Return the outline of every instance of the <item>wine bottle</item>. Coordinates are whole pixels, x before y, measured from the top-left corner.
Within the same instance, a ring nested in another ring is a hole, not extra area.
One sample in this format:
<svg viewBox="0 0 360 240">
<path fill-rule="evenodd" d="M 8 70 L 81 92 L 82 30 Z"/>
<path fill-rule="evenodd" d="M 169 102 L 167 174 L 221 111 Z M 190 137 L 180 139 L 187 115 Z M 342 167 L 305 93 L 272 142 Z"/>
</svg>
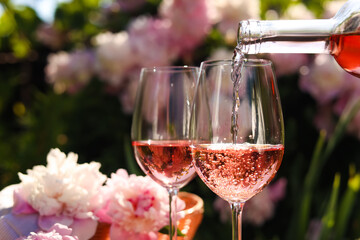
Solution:
<svg viewBox="0 0 360 240">
<path fill-rule="evenodd" d="M 355 76 L 360 77 L 360 0 L 348 0 L 342 7 L 333 18 L 327 19 L 301 20 L 267 20 L 263 21 L 253 20 L 248 20 L 240 21 L 238 31 L 238 41 L 237 50 L 245 54 L 272 53 L 303 53 L 316 54 L 320 53 L 331 54 L 342 68 Z"/>
</svg>

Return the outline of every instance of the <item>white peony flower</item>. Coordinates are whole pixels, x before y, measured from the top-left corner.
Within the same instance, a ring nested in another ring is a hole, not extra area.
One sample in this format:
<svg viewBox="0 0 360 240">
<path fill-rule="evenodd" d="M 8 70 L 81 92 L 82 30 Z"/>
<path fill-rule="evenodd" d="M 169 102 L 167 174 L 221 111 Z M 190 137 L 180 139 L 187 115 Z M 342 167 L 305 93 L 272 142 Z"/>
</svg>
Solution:
<svg viewBox="0 0 360 240">
<path fill-rule="evenodd" d="M 80 219 L 88 218 L 93 216 L 93 211 L 101 207 L 102 199 L 99 191 L 106 180 L 106 176 L 99 172 L 100 164 L 95 162 L 81 164 L 77 164 L 78 155 L 70 152 L 67 156 L 58 149 L 52 149 L 47 156 L 47 166 L 36 166 L 31 170 L 27 170 L 27 174 L 18 173 L 21 180 L 20 187 L 20 194 L 40 215 L 45 216 L 60 215 L 79 218 Z"/>
<path fill-rule="evenodd" d="M 80 51 L 81 50 L 70 53 L 64 52 L 62 51 L 55 54 L 50 54 L 48 58 L 48 63 L 45 69 L 46 76 L 48 82 L 54 85 L 54 90 L 58 93 L 62 93 L 66 91 L 70 93 L 75 93 L 87 84 L 90 80 L 93 75 L 94 71 L 94 61 L 92 52 L 86 50 Z"/>
<path fill-rule="evenodd" d="M 316 18 L 314 14 L 302 3 L 298 3 L 296 4 L 292 4 L 285 12 L 282 17 L 282 19 L 314 19 Z"/>
<path fill-rule="evenodd" d="M 232 42 L 236 40 L 237 32 L 239 21 L 249 19 L 260 19 L 260 0 L 250 0 L 252 1 L 244 0 L 210 0 L 209 3 L 212 6 L 208 8 L 211 9 L 213 13 L 212 13 L 214 17 L 213 21 L 218 22 L 218 28 L 220 32 L 224 34 L 225 38 L 228 42 Z"/>
<path fill-rule="evenodd" d="M 118 33 L 114 33 L 108 32 L 99 34 L 94 38 L 94 42 L 96 46 L 96 69 L 101 78 L 112 86 L 121 86 L 124 78 L 124 74 L 136 64 L 138 60 L 135 54 L 133 53 L 131 45 L 129 40 L 129 36 L 127 32 L 123 31 Z"/>
</svg>

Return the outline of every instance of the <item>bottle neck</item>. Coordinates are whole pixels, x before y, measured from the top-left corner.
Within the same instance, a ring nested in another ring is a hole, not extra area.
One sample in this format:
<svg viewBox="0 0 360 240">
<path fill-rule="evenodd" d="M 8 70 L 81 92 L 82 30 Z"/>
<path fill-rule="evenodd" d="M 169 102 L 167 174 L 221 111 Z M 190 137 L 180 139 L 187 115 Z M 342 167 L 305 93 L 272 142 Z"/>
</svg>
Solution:
<svg viewBox="0 0 360 240">
<path fill-rule="evenodd" d="M 333 19 L 320 19 L 316 20 L 281 20 L 267 21 L 247 20 L 239 22 L 238 37 L 238 46 L 243 53 L 251 54 L 264 53 L 329 53 L 328 42 L 330 36 L 336 25 L 336 21 Z"/>
</svg>

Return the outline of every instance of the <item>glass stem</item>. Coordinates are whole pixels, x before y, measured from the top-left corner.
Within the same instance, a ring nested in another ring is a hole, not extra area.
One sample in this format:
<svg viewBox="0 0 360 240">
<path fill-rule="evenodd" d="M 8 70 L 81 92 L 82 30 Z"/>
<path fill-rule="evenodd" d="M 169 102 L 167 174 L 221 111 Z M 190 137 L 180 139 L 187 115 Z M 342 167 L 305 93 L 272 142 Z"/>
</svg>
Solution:
<svg viewBox="0 0 360 240">
<path fill-rule="evenodd" d="M 234 203 L 230 203 L 230 205 L 232 213 L 232 239 L 235 240 L 241 240 L 242 238 L 241 239 L 242 218 L 242 214 L 245 202 L 235 202 Z"/>
<path fill-rule="evenodd" d="M 177 214 L 176 201 L 178 193 L 178 189 L 174 188 L 170 188 L 168 189 L 169 197 L 169 239 L 172 240 L 176 240 L 177 238 L 177 218 L 176 220 Z"/>
</svg>

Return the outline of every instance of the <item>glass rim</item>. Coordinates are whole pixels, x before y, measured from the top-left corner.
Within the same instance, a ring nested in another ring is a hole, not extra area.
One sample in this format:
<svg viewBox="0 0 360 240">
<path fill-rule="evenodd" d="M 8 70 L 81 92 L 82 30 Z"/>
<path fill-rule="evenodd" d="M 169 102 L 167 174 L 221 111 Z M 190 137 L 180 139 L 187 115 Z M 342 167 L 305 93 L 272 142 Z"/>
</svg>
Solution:
<svg viewBox="0 0 360 240">
<path fill-rule="evenodd" d="M 272 61 L 268 59 L 261 59 L 263 58 L 254 59 L 244 58 L 243 61 L 245 66 L 263 66 L 272 65 Z M 202 62 L 201 65 L 214 66 L 222 64 L 223 65 L 232 65 L 233 61 L 230 59 L 224 59 L 220 60 L 207 60 Z"/>
<path fill-rule="evenodd" d="M 181 200 L 181 197 L 188 197 L 195 201 L 195 204 L 188 208 L 186 206 L 184 210 L 179 211 L 185 214 L 191 214 L 198 211 L 203 212 L 204 203 L 202 199 L 197 195 L 193 193 L 187 192 L 179 192 L 178 195 Z"/>
<path fill-rule="evenodd" d="M 199 70 L 199 67 L 195 66 L 184 65 L 182 66 L 159 66 L 147 67 L 143 67 L 141 68 L 141 72 L 175 72 L 188 71 Z"/>
</svg>

